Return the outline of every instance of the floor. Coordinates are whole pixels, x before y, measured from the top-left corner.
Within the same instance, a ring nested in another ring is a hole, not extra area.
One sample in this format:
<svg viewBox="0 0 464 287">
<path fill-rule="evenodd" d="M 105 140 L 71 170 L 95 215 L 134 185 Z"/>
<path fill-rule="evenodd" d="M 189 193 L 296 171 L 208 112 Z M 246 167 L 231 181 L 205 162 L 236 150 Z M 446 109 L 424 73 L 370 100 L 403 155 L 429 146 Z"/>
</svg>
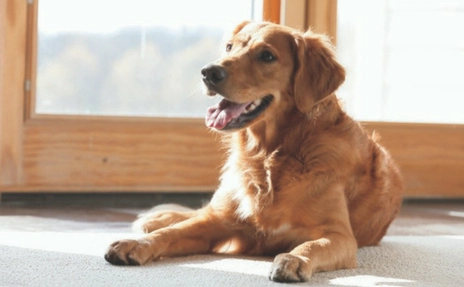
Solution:
<svg viewBox="0 0 464 287">
<path fill-rule="evenodd" d="M 130 232 L 130 225 L 139 213 L 154 205 L 169 202 L 174 202 L 193 207 L 199 207 L 207 202 L 212 194 L 141 195 L 77 195 L 32 195 L 28 196 L 8 195 L 3 194 L 0 206 L 0 231 L 58 231 L 121 232 Z M 387 235 L 464 235 L 464 200 L 449 200 L 447 201 L 405 201 L 399 215 L 390 228 Z"/>
<path fill-rule="evenodd" d="M 218 286 L 278 286 L 267 279 L 267 275 L 271 265 L 272 258 L 225 257 L 204 255 L 165 259 L 164 263 L 138 268 L 122 268 L 109 265 L 102 257 L 109 244 L 116 240 L 139 237 L 131 229 L 131 223 L 139 213 L 157 204 L 173 202 L 193 207 L 199 207 L 208 201 L 212 194 L 132 194 L 1 194 L 0 211 L 0 286 L 7 286 Z M 379 247 L 363 248 L 358 252 L 358 268 L 318 274 L 311 279 L 310 286 L 406 286 L 410 287 L 437 286 L 464 286 L 462 271 L 464 240 L 464 200 L 458 201 L 405 201 L 398 218 L 394 222 Z"/>
</svg>

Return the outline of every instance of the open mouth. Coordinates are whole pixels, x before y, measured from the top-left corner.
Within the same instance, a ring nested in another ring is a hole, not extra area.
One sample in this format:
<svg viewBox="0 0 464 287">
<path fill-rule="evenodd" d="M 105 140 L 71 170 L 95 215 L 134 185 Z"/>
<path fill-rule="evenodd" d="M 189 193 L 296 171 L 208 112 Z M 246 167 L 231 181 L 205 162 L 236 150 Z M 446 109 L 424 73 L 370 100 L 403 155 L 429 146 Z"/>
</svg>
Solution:
<svg viewBox="0 0 464 287">
<path fill-rule="evenodd" d="M 205 121 L 207 126 L 219 130 L 225 130 L 241 128 L 261 114 L 270 104 L 274 97 L 269 95 L 248 103 L 234 103 L 224 98 L 217 104 L 207 109 Z"/>
</svg>

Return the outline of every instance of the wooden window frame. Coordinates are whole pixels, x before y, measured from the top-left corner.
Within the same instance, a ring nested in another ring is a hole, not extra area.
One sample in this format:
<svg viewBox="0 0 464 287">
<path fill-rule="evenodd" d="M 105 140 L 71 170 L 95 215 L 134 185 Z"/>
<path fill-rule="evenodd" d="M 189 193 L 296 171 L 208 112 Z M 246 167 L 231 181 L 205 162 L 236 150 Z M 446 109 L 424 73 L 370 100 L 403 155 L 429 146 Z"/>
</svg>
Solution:
<svg viewBox="0 0 464 287">
<path fill-rule="evenodd" d="M 222 156 L 219 136 L 206 130 L 202 119 L 183 119 L 120 117 L 93 117 L 38 115 L 31 110 L 34 90 L 35 74 L 36 40 L 27 32 L 36 29 L 37 1 L 24 1 L 0 1 L 0 192 L 113 192 L 122 191 L 169 192 L 213 191 L 217 185 Z M 364 122 L 365 127 L 370 131 L 375 130 L 381 134 L 385 146 L 390 150 L 403 171 L 406 186 L 405 197 L 430 197 L 451 198 L 464 197 L 464 125 Z M 319 1 L 315 0 L 265 0 L 263 18 L 268 20 L 299 28 L 311 26 L 319 32 L 325 32 L 335 39 L 336 29 L 336 0 Z"/>
</svg>

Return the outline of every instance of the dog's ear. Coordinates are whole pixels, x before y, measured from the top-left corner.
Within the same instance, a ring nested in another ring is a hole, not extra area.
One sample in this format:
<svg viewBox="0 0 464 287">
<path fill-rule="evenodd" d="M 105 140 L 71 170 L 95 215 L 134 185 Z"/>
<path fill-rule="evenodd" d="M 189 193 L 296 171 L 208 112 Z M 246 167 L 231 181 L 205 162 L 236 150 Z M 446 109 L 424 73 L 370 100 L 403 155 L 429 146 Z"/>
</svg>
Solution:
<svg viewBox="0 0 464 287">
<path fill-rule="evenodd" d="M 235 27 L 232 33 L 233 37 L 234 36 L 240 32 L 244 27 L 250 23 L 252 22 L 248 20 L 246 20 L 242 22 Z"/>
<path fill-rule="evenodd" d="M 304 34 L 297 33 L 293 34 L 296 46 L 295 57 L 294 92 L 295 101 L 299 110 L 305 113 L 310 111 L 314 104 L 331 94 L 345 81 L 345 69 L 337 62 L 333 48 L 328 38 L 322 35 L 315 34 L 309 31 Z"/>
</svg>

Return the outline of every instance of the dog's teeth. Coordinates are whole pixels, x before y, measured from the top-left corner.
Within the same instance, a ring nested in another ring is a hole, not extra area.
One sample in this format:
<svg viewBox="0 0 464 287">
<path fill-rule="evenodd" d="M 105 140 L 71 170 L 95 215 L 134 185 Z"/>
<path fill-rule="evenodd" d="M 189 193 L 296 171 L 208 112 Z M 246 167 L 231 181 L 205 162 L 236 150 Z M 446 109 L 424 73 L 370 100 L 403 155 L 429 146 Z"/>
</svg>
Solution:
<svg viewBox="0 0 464 287">
<path fill-rule="evenodd" d="M 250 105 L 246 107 L 245 112 L 246 113 L 247 113 L 253 110 L 256 106 L 254 104 L 250 104 Z"/>
<path fill-rule="evenodd" d="M 245 114 L 250 112 L 257 108 L 261 103 L 261 99 L 257 99 L 259 100 L 256 100 L 246 107 L 243 113 L 245 113 Z"/>
</svg>

